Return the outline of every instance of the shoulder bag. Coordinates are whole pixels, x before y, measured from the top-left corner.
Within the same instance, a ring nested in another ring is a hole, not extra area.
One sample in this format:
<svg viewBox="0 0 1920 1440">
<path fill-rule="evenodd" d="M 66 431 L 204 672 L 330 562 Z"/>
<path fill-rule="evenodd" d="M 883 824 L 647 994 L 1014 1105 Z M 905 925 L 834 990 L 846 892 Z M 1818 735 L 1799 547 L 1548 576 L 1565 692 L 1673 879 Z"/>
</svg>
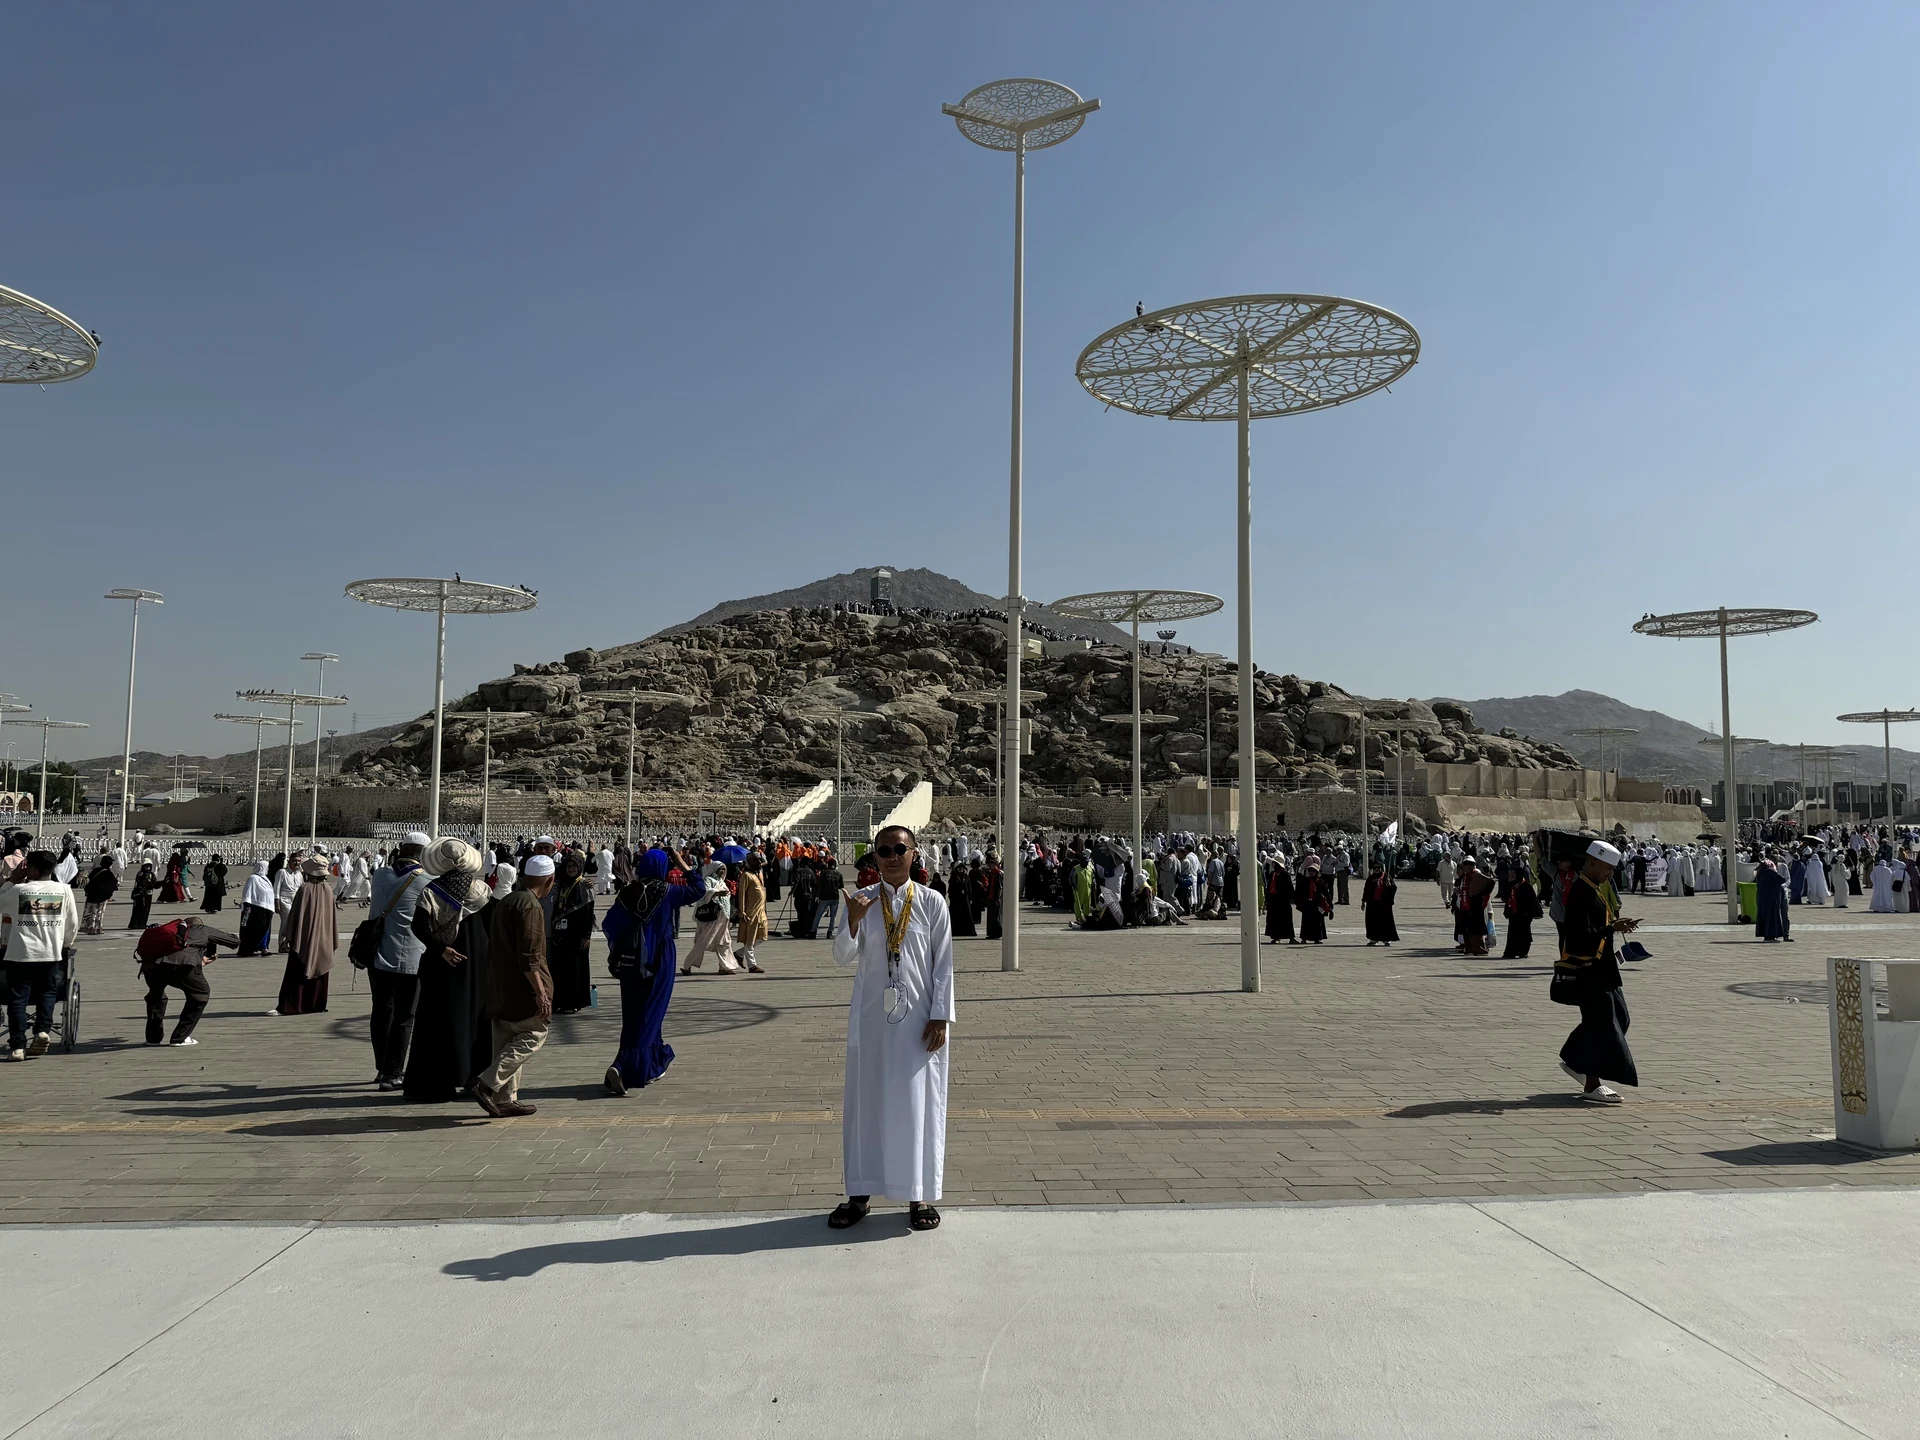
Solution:
<svg viewBox="0 0 1920 1440">
<path fill-rule="evenodd" d="M 415 877 L 410 874 L 401 882 L 379 916 L 366 919 L 355 928 L 348 947 L 348 958 L 355 969 L 369 969 L 376 958 L 385 933 L 387 920 L 401 896 L 405 894 Z"/>
</svg>

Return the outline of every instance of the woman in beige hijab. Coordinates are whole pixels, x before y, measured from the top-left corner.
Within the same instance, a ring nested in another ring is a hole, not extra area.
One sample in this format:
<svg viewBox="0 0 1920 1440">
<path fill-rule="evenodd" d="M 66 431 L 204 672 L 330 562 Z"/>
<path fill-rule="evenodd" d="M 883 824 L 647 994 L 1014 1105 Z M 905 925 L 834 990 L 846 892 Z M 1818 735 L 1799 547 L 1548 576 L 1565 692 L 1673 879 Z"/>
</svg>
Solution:
<svg viewBox="0 0 1920 1440">
<path fill-rule="evenodd" d="M 326 1012 L 329 977 L 338 940 L 335 891 L 326 861 L 311 857 L 301 865 L 302 882 L 294 894 L 283 930 L 288 959 L 277 1007 L 267 1015 L 279 1017 Z"/>
</svg>

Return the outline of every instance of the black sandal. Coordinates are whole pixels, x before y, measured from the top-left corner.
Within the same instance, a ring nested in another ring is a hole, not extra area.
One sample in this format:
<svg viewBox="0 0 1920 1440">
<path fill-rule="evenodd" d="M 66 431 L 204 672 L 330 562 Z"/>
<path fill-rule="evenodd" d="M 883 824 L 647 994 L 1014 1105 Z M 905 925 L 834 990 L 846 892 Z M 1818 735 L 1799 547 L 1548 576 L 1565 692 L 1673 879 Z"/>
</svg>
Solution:
<svg viewBox="0 0 1920 1440">
<path fill-rule="evenodd" d="M 941 1217 L 935 1206 L 912 1201 L 909 1208 L 909 1228 L 915 1231 L 927 1231 L 937 1228 L 941 1222 Z"/>
<path fill-rule="evenodd" d="M 829 1227 L 837 1229 L 846 1229 L 866 1218 L 870 1211 L 870 1202 L 863 1198 L 857 1201 L 851 1200 L 839 1204 L 828 1218 Z"/>
</svg>

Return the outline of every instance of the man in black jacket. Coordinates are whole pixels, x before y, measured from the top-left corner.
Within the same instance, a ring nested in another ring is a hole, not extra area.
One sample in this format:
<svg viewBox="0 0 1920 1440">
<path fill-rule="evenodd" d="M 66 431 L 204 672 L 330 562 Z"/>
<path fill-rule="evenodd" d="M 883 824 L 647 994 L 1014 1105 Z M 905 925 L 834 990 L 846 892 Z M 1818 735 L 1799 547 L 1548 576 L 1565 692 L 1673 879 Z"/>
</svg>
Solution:
<svg viewBox="0 0 1920 1440">
<path fill-rule="evenodd" d="M 1619 901 L 1611 880 L 1622 859 L 1619 850 L 1598 839 L 1590 845 L 1580 873 L 1568 890 L 1561 954 L 1554 971 L 1554 998 L 1579 1006 L 1583 1018 L 1562 1047 L 1559 1062 L 1564 1073 L 1583 1082 L 1582 1101 L 1602 1106 L 1622 1103 L 1622 1097 L 1603 1082 L 1611 1080 L 1638 1088 L 1637 1071 L 1625 1036 L 1630 1023 L 1614 947 L 1614 936 L 1630 933 L 1640 921 L 1619 918 Z"/>
</svg>

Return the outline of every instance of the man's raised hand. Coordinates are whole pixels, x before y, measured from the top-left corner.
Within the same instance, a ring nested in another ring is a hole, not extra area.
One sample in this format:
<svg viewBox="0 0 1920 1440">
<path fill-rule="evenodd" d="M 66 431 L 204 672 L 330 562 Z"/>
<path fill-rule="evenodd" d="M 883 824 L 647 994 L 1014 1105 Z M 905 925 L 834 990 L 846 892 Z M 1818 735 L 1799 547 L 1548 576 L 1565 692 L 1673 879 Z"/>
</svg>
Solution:
<svg viewBox="0 0 1920 1440">
<path fill-rule="evenodd" d="M 876 896 L 863 895 L 856 891 L 848 895 L 846 903 L 849 936 L 857 936 L 859 925 L 864 917 L 876 902 Z"/>
</svg>

